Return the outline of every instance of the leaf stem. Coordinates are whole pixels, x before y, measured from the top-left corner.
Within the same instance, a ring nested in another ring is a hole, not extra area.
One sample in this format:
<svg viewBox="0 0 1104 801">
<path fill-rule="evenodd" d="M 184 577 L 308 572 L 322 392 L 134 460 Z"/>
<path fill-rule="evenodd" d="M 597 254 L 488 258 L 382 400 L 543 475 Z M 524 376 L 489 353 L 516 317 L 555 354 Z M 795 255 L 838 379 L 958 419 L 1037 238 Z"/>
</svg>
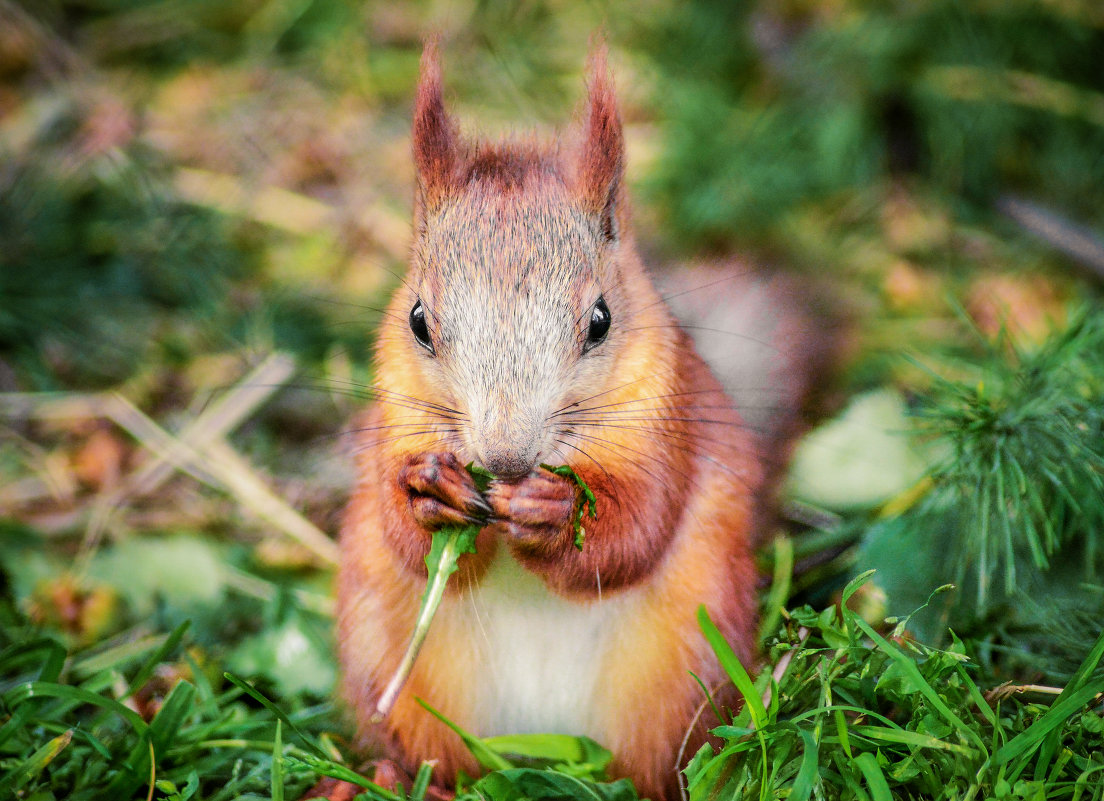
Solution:
<svg viewBox="0 0 1104 801">
<path fill-rule="evenodd" d="M 438 558 L 435 571 L 430 565 L 431 576 L 419 610 L 410 642 L 397 669 L 386 686 L 378 702 L 371 722 L 380 723 L 390 712 L 398 696 L 409 677 L 416 659 L 426 638 L 434 616 L 442 599 L 447 580 L 455 570 L 462 551 L 460 540 L 466 534 L 470 537 L 469 527 L 441 529 L 434 537 L 445 536 L 445 541 Z"/>
</svg>

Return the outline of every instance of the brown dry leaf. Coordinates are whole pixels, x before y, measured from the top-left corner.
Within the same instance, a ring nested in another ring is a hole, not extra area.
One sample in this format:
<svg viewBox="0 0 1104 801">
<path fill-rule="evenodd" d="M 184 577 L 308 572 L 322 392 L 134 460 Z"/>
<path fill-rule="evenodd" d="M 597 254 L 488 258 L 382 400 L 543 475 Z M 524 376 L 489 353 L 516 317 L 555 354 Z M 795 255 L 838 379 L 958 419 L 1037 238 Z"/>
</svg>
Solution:
<svg viewBox="0 0 1104 801">
<path fill-rule="evenodd" d="M 85 643 L 95 642 L 114 624 L 119 601 L 113 589 L 105 585 L 98 585 L 91 588 L 84 587 L 73 575 L 65 574 L 41 582 L 35 589 L 28 602 L 28 616 L 37 623 L 55 627 L 73 636 L 78 642 Z"/>
<path fill-rule="evenodd" d="M 934 308 L 940 301 L 942 290 L 941 282 L 935 275 L 906 260 L 895 260 L 889 268 L 885 276 L 882 287 L 889 305 L 894 311 L 920 311 Z"/>
<path fill-rule="evenodd" d="M 95 430 L 75 452 L 72 457 L 72 470 L 82 484 L 96 491 L 101 491 L 116 486 L 122 473 L 128 450 L 127 446 L 119 436 L 108 427 L 100 427 Z"/>
<path fill-rule="evenodd" d="M 930 204 L 924 204 L 903 189 L 888 193 L 882 208 L 882 222 L 886 240 L 893 251 L 900 253 L 914 253 L 932 250 L 945 243 L 953 231 L 945 211 Z"/>
<path fill-rule="evenodd" d="M 1017 343 L 1038 345 L 1066 323 L 1066 304 L 1063 295 L 1052 282 L 1040 275 L 1005 275 L 989 274 L 980 277 L 971 284 L 966 303 L 967 311 L 980 330 L 989 337 L 995 338 L 1003 328 Z"/>
<path fill-rule="evenodd" d="M 150 679 L 131 697 L 129 705 L 147 722 L 152 721 L 162 707 L 165 699 L 180 681 L 184 680 L 189 681 L 194 678 L 192 670 L 186 662 L 159 664 Z"/>
<path fill-rule="evenodd" d="M 79 153 L 82 160 L 92 159 L 117 149 L 125 148 L 130 145 L 138 130 L 137 117 L 127 104 L 117 97 L 103 93 L 92 104 L 82 122 L 80 136 Z"/>
</svg>

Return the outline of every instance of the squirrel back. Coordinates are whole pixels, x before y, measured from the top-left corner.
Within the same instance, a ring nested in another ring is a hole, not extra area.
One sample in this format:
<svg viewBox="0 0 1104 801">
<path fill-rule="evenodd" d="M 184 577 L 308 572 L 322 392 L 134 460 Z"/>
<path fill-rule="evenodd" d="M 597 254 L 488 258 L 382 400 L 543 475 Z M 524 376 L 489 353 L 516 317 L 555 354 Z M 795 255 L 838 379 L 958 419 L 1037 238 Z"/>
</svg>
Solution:
<svg viewBox="0 0 1104 801">
<path fill-rule="evenodd" d="M 343 690 L 365 741 L 384 745 L 391 759 L 413 772 L 423 760 L 436 760 L 435 782 L 477 769 L 458 737 L 415 703 L 419 697 L 477 736 L 552 730 L 591 737 L 614 751 L 613 773 L 632 777 L 641 795 L 660 800 L 678 798 L 678 754 L 692 755 L 711 724 L 696 676 L 711 688 L 724 686 L 723 674 L 697 626 L 696 612 L 702 604 L 746 664 L 755 658 L 757 576 L 751 551 L 765 484 L 764 440 L 753 435 L 650 280 L 636 252 L 623 184 L 625 138 L 603 51 L 592 55 L 587 105 L 577 143 L 560 145 L 531 142 L 470 143 L 462 138 L 444 108 L 436 46 L 426 46 L 415 106 L 412 143 L 417 174 L 414 237 L 409 273 L 389 306 L 377 345 L 377 400 L 363 420 L 357 459 L 359 480 L 346 514 L 338 579 L 338 643 Z M 410 636 L 424 584 L 431 533 L 441 525 L 473 521 L 482 524 L 475 553 L 463 557 L 408 681 L 384 723 L 373 724 L 372 711 Z M 576 484 L 540 465 L 568 464 L 598 496 L 598 520 L 587 520 L 582 550 L 575 545 Z M 499 477 L 481 492 L 462 465 L 477 462 Z"/>
</svg>

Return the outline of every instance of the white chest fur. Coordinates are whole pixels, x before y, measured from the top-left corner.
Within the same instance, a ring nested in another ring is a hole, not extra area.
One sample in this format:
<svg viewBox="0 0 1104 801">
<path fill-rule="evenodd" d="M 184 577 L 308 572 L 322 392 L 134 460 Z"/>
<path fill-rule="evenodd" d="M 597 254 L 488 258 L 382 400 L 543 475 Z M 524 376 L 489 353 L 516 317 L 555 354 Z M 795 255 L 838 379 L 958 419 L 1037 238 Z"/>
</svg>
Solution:
<svg viewBox="0 0 1104 801">
<path fill-rule="evenodd" d="M 509 554 L 497 557 L 480 585 L 456 601 L 451 611 L 464 621 L 481 664 L 481 675 L 476 678 L 473 728 L 482 735 L 545 732 L 586 735 L 599 739 L 605 734 L 594 712 L 595 693 L 608 643 L 614 639 L 614 630 L 633 602 L 633 592 L 621 593 L 615 598 L 585 602 L 570 601 L 552 593 L 537 576 L 523 569 Z"/>
</svg>

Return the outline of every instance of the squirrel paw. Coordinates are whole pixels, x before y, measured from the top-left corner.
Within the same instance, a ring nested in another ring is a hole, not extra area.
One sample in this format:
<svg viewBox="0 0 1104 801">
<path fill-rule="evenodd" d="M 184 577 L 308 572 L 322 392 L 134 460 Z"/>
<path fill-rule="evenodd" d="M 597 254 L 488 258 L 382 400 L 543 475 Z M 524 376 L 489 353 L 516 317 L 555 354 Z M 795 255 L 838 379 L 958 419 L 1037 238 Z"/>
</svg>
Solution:
<svg viewBox="0 0 1104 801">
<path fill-rule="evenodd" d="M 483 521 L 492 510 L 477 489 L 471 476 L 461 464 L 454 454 L 446 452 L 427 452 L 416 455 L 400 469 L 398 476 L 399 487 L 408 495 L 413 515 L 419 526 L 428 531 L 433 531 L 444 525 L 461 525 Z"/>
<path fill-rule="evenodd" d="M 321 801 L 351 801 L 364 790 L 361 786 L 333 778 L 324 777 L 304 795 L 300 797 L 300 801 L 306 801 L 310 799 L 317 799 Z"/>
<path fill-rule="evenodd" d="M 506 538 L 515 548 L 530 555 L 550 554 L 571 543 L 571 524 L 578 500 L 576 483 L 566 478 L 539 468 L 518 482 L 492 482 L 486 494 L 493 511 L 491 528 Z"/>
</svg>

